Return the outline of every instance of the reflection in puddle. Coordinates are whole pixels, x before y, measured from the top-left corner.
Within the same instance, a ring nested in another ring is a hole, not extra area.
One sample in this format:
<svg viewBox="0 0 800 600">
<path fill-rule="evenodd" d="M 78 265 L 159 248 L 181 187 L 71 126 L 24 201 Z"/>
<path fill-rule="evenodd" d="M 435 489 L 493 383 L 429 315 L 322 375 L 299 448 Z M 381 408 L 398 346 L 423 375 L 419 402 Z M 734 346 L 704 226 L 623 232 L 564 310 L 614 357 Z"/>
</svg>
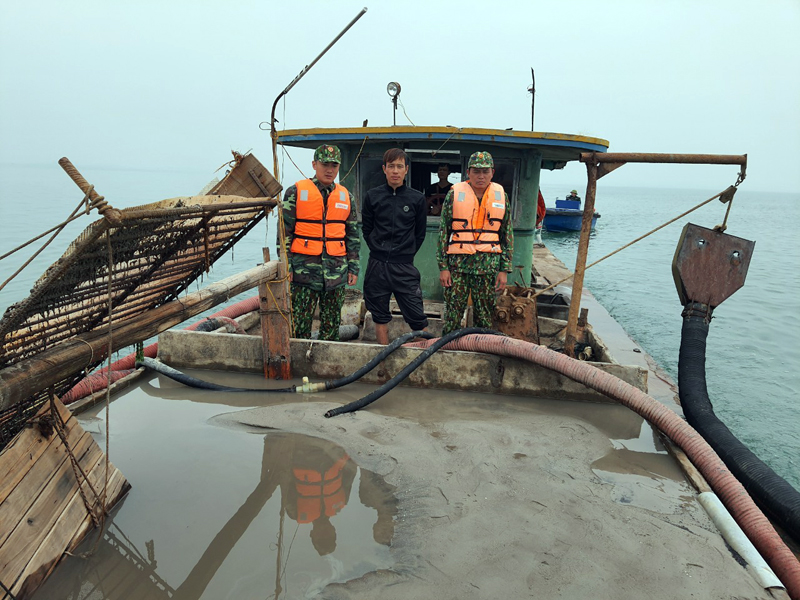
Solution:
<svg viewBox="0 0 800 600">
<path fill-rule="evenodd" d="M 358 467 L 343 448 L 322 439 L 270 430 L 266 435 L 208 426 L 209 405 L 191 404 L 194 435 L 178 437 L 181 424 L 171 421 L 169 400 L 149 399 L 160 404 L 160 420 L 151 420 L 145 431 L 125 431 L 110 443 L 114 461 L 130 477 L 134 488 L 115 513 L 96 551 L 89 558 L 67 557 L 36 595 L 36 599 L 92 600 L 266 598 L 313 597 L 331 582 L 343 582 L 392 565 L 389 549 L 397 510 L 392 487 L 376 474 Z M 94 531 L 75 554 L 91 551 L 97 535 Z M 182 403 L 182 417 L 186 422 L 186 403 Z"/>
<path fill-rule="evenodd" d="M 680 498 L 686 503 L 693 501 L 693 490 L 675 462 L 668 455 L 634 451 L 623 448 L 614 450 L 592 464 L 592 470 L 602 481 L 613 485 L 610 497 L 620 504 L 628 504 L 662 513 L 673 512 L 677 509 L 673 499 Z"/>
</svg>

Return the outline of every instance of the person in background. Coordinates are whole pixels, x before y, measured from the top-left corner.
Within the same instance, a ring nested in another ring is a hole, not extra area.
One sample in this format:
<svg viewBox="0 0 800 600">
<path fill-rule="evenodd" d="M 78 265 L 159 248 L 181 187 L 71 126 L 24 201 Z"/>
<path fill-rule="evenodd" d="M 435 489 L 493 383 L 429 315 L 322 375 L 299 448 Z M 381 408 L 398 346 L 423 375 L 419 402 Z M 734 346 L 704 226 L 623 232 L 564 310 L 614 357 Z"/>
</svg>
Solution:
<svg viewBox="0 0 800 600">
<path fill-rule="evenodd" d="M 579 202 L 581 201 L 581 198 L 577 195 L 577 190 L 573 189 L 567 197 L 566 199 L 569 200 L 575 200 Z"/>
<path fill-rule="evenodd" d="M 446 303 L 443 335 L 458 328 L 471 293 L 474 307 L 473 322 L 476 327 L 491 327 L 496 293 L 505 290 L 508 273 L 512 271 L 513 235 L 508 198 L 502 186 L 491 181 L 495 171 L 492 156 L 487 152 L 476 152 L 470 156 L 467 173 L 468 180 L 454 185 L 445 198 L 441 216 L 437 258 Z"/>
<path fill-rule="evenodd" d="M 449 165 L 445 163 L 440 163 L 437 168 L 437 173 L 439 181 L 427 187 L 425 193 L 428 210 L 428 215 L 433 216 L 439 216 L 441 212 L 441 207 L 447 192 L 451 189 L 452 185 L 448 180 L 450 173 Z"/>
<path fill-rule="evenodd" d="M 345 285 L 355 286 L 358 277 L 360 244 L 354 200 L 346 188 L 335 182 L 341 164 L 341 154 L 338 146 L 322 145 L 315 150 L 312 165 L 316 176 L 298 182 L 286 191 L 282 207 L 291 289 L 292 315 L 295 338 L 310 338 L 312 321 L 317 303 L 320 309 L 320 323 L 319 340 L 338 340 Z"/>
<path fill-rule="evenodd" d="M 413 263 L 414 257 L 424 241 L 426 230 L 427 209 L 423 194 L 405 185 L 405 178 L 409 170 L 409 158 L 401 148 L 393 148 L 386 151 L 383 158 L 383 170 L 386 177 L 386 184 L 371 189 L 365 194 L 362 209 L 362 234 L 371 252 L 364 277 L 364 298 L 366 307 L 372 314 L 378 343 L 388 345 L 388 323 L 392 320 L 389 306 L 390 298 L 393 293 L 405 320 L 413 331 L 426 329 L 429 321 L 424 313 L 419 272 Z"/>
<path fill-rule="evenodd" d="M 537 209 L 535 227 L 535 234 L 534 239 L 536 245 L 543 245 L 542 236 L 543 221 L 546 215 L 546 207 L 541 188 L 538 193 L 537 204 Z"/>
</svg>

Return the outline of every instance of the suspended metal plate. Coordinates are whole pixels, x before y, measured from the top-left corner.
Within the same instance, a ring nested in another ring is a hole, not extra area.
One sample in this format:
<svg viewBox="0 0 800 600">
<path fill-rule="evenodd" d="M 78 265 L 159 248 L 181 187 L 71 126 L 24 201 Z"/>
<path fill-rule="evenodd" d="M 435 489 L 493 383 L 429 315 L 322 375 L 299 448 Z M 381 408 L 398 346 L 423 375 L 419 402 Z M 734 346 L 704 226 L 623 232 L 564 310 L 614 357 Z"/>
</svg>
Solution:
<svg viewBox="0 0 800 600">
<path fill-rule="evenodd" d="M 684 228 L 677 247 L 672 266 L 674 280 L 681 302 L 684 306 L 690 302 L 699 302 L 714 308 L 743 286 L 756 242 L 747 240 L 689 223 Z"/>
</svg>

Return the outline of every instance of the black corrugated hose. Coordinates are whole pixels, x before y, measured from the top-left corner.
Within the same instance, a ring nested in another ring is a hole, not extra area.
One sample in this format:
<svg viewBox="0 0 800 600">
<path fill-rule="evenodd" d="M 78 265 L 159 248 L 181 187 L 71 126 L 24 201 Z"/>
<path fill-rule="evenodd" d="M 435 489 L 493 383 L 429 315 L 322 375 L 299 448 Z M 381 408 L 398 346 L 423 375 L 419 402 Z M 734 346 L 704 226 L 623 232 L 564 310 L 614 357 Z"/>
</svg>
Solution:
<svg viewBox="0 0 800 600">
<path fill-rule="evenodd" d="M 154 359 L 146 357 L 136 361 L 136 368 L 143 366 L 151 369 L 185 385 L 196 388 L 216 391 L 235 392 L 270 392 L 291 393 L 295 392 L 296 386 L 281 388 L 268 388 L 264 389 L 258 388 L 251 389 L 231 387 L 212 383 L 187 375 L 161 362 Z"/>
<path fill-rule="evenodd" d="M 189 376 L 163 363 L 150 358 L 143 358 L 136 361 L 136 367 L 145 366 L 190 387 L 217 391 L 236 392 L 258 392 L 281 393 L 293 393 L 297 391 L 297 385 L 285 388 L 242 388 L 219 385 Z M 369 372 L 404 343 L 419 337 L 429 339 L 436 337 L 425 331 L 413 331 L 397 338 L 363 366 L 351 374 L 340 379 L 323 382 L 325 391 L 341 387 L 359 379 Z"/>
<path fill-rule="evenodd" d="M 451 341 L 465 335 L 472 334 L 506 335 L 490 329 L 472 327 L 454 331 L 442 337 L 420 354 L 399 373 L 380 387 L 361 399 L 326 412 L 324 416 L 328 418 L 342 414 L 359 410 L 370 404 L 381 397 L 396 386 L 438 350 Z"/>
<path fill-rule="evenodd" d="M 705 364 L 706 360 L 706 342 L 709 328 L 710 312 L 707 306 L 696 303 L 689 303 L 684 311 L 679 360 L 679 396 L 687 420 L 703 437 L 716 452 L 728 468 L 752 496 L 794 540 L 800 541 L 800 493 L 762 461 L 730 432 L 726 425 L 716 416 L 707 392 Z"/>
</svg>

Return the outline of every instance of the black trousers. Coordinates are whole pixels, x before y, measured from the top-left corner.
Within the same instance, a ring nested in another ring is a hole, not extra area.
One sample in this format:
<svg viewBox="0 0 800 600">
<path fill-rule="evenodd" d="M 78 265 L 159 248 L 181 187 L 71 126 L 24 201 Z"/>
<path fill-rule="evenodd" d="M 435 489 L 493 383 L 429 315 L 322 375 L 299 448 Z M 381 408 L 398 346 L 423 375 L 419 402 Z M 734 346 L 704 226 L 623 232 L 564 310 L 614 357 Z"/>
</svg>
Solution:
<svg viewBox="0 0 800 600">
<path fill-rule="evenodd" d="M 373 319 L 376 324 L 385 324 L 391 321 L 389 306 L 390 298 L 393 293 L 405 320 L 414 331 L 424 329 L 428 324 L 428 320 L 424 312 L 420 282 L 420 273 L 412 263 L 388 263 L 370 258 L 366 269 L 363 289 L 366 308 L 372 313 Z"/>
</svg>

